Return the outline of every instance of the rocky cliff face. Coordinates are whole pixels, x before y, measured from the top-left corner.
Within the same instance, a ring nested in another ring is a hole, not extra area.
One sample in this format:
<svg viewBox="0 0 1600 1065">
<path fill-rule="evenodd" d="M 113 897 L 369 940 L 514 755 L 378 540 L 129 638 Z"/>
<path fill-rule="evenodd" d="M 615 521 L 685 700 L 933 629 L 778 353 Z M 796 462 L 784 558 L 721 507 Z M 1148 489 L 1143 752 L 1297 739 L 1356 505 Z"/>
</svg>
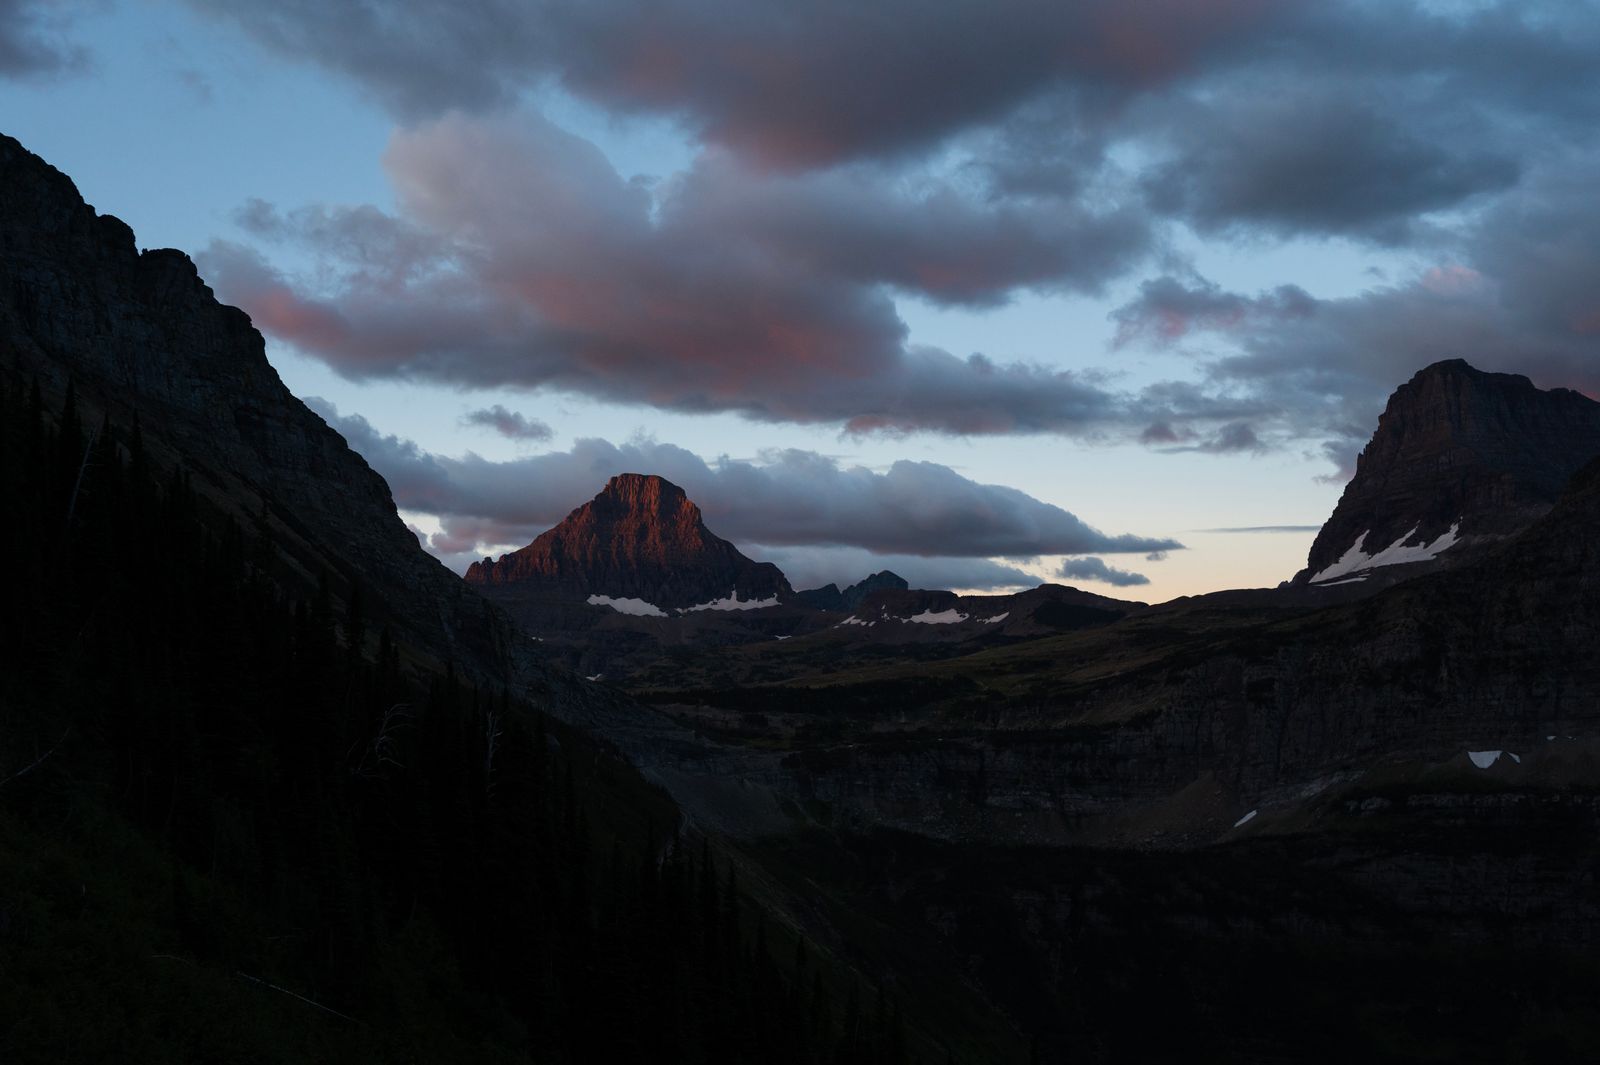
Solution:
<svg viewBox="0 0 1600 1065">
<path fill-rule="evenodd" d="M 510 632 L 502 617 L 421 549 L 396 512 L 387 485 L 331 428 L 290 394 L 264 356 L 264 342 L 241 310 L 219 304 L 187 256 L 176 250 L 139 250 L 128 225 L 85 204 L 71 181 L 11 138 L 0 136 L 0 345 L 4 368 L 58 392 L 72 379 L 82 399 L 126 426 L 137 417 L 153 451 L 198 473 L 196 487 L 246 525 L 262 522 L 311 587 L 326 572 L 338 597 L 359 582 L 369 609 L 438 657 L 481 672 L 504 672 Z"/>
<path fill-rule="evenodd" d="M 1459 545 L 1517 533 L 1550 508 L 1572 474 L 1600 453 L 1600 404 L 1568 389 L 1539 390 L 1524 376 L 1480 372 L 1459 359 L 1427 366 L 1394 393 L 1335 510 L 1315 540 L 1299 583 L 1345 580 L 1387 565 L 1459 557 L 1448 553 Z"/>
<path fill-rule="evenodd" d="M 613 478 L 594 499 L 573 511 L 561 523 L 521 549 L 494 561 L 487 559 L 472 565 L 465 576 L 468 583 L 487 587 L 508 598 L 520 593 L 547 597 L 580 598 L 596 595 L 614 599 L 639 600 L 662 611 L 688 608 L 725 600 L 758 601 L 789 598 L 793 591 L 776 565 L 751 561 L 732 544 L 714 535 L 705 525 L 699 509 L 679 487 L 657 476 L 625 474 Z"/>
</svg>

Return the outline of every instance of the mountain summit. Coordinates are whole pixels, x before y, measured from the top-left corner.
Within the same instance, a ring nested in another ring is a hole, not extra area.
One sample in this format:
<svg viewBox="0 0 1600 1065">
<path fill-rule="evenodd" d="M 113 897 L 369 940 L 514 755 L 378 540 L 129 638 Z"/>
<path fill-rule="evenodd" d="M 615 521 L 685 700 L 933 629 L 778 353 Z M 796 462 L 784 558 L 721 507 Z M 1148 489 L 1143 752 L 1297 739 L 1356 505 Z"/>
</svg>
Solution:
<svg viewBox="0 0 1600 1065">
<path fill-rule="evenodd" d="M 1551 509 L 1572 475 L 1600 453 L 1600 404 L 1569 389 L 1540 390 L 1524 376 L 1479 371 L 1460 359 L 1430 364 L 1394 392 L 1334 512 L 1316 538 L 1298 582 L 1323 583 L 1354 579 L 1374 569 L 1398 563 L 1432 561 L 1461 543 L 1503 537 L 1521 531 Z"/>
<path fill-rule="evenodd" d="M 787 580 L 774 564 L 755 562 L 706 528 L 700 510 L 680 487 L 658 476 L 628 473 L 613 477 L 599 494 L 528 545 L 495 561 L 485 559 L 472 565 L 465 575 L 469 583 L 536 592 L 552 598 L 585 597 L 637 601 L 663 611 L 713 603 L 763 601 L 793 594 Z"/>
</svg>

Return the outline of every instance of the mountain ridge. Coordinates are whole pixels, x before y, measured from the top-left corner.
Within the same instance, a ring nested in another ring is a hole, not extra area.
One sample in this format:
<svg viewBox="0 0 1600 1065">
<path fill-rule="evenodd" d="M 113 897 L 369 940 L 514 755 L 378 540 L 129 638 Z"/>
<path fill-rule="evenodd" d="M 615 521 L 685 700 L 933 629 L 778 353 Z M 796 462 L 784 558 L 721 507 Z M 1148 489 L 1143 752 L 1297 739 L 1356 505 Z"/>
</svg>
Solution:
<svg viewBox="0 0 1600 1065">
<path fill-rule="evenodd" d="M 1306 567 L 1294 579 L 1298 585 L 1360 580 L 1380 568 L 1411 563 L 1451 564 L 1477 544 L 1521 532 L 1551 508 L 1571 476 L 1600 451 L 1600 404 L 1570 389 L 1539 390 L 1526 376 L 1480 371 L 1461 359 L 1430 364 L 1395 390 L 1357 462 L 1356 472 L 1310 548 Z"/>
</svg>

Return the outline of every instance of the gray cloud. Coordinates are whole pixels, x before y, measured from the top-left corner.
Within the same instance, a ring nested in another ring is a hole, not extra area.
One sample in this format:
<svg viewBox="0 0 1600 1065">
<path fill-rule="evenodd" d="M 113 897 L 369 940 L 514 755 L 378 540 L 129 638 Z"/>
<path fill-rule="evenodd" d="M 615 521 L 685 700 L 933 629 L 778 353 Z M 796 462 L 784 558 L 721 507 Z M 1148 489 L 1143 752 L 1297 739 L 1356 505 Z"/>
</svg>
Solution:
<svg viewBox="0 0 1600 1065">
<path fill-rule="evenodd" d="M 1149 579 L 1144 574 L 1118 569 L 1108 565 L 1102 559 L 1094 557 L 1064 559 L 1056 573 L 1057 577 L 1067 580 L 1086 581 L 1106 583 L 1118 587 L 1126 587 L 1150 584 Z"/>
<path fill-rule="evenodd" d="M 571 450 L 496 462 L 471 454 L 458 458 L 429 454 L 407 440 L 377 432 L 361 416 L 342 416 L 322 399 L 307 399 L 388 481 L 399 508 L 437 515 L 445 531 L 432 544 L 446 554 L 484 547 L 526 543 L 597 492 L 611 476 L 625 472 L 655 473 L 683 487 L 701 507 L 710 529 L 736 542 L 781 547 L 846 547 L 884 555 L 1029 558 L 1043 554 L 1152 552 L 1181 547 L 1173 540 L 1101 532 L 1069 512 L 1009 487 L 979 484 L 940 464 L 900 461 L 881 474 L 808 451 L 786 450 L 766 453 L 760 463 L 723 458 L 712 464 L 681 448 L 643 439 L 619 446 L 595 439 L 579 440 Z"/>
<path fill-rule="evenodd" d="M 1207 231 L 1250 236 L 1340 235 L 1387 244 L 1430 242 L 1452 212 L 1474 208 L 1509 190 L 1557 148 L 1582 136 L 1600 115 L 1600 96 L 1589 85 L 1595 51 L 1600 47 L 1600 13 L 1588 0 L 1455 5 L 1347 0 L 1296 6 L 1250 48 L 1230 51 L 1184 80 L 1136 102 L 1120 130 L 1158 161 L 1140 177 L 1155 209 Z"/>
<path fill-rule="evenodd" d="M 1246 85 L 1225 100 L 1209 99 L 1204 107 L 1175 106 L 1165 118 L 1172 125 L 1165 142 L 1173 157 L 1146 174 L 1142 181 L 1155 209 L 1184 218 L 1202 230 L 1252 228 L 1291 234 L 1357 235 L 1392 245 L 1412 237 L 1420 216 L 1459 205 L 1479 194 L 1503 191 L 1521 174 L 1520 149 L 1504 143 L 1485 150 L 1454 115 L 1440 130 L 1421 130 L 1416 114 L 1433 115 L 1438 109 L 1396 107 L 1393 100 L 1362 99 L 1341 81 L 1328 85 Z"/>
<path fill-rule="evenodd" d="M 511 411 L 497 404 L 492 407 L 470 411 L 462 419 L 463 424 L 490 428 L 511 440 L 534 442 L 547 441 L 555 434 L 549 425 L 536 419 L 530 419 L 520 413 Z"/>
<path fill-rule="evenodd" d="M 1165 449 L 1173 451 L 1195 451 L 1219 454 L 1242 453 L 1259 453 L 1267 450 L 1267 445 L 1261 440 L 1252 426 L 1243 422 L 1231 422 L 1221 427 L 1215 433 L 1195 444 Z"/>
<path fill-rule="evenodd" d="M 1003 18 L 981 5 L 885 0 L 867 7 L 846 0 L 821 0 L 800 8 L 775 0 L 753 0 L 732 6 L 707 0 L 550 0 L 512 3 L 505 0 L 417 0 L 401 8 L 369 1 L 330 5 L 301 0 L 265 5 L 233 0 L 189 0 L 194 6 L 236 23 L 270 47 L 350 76 L 407 121 L 456 110 L 481 111 L 506 107 L 526 90 L 554 79 L 568 89 L 618 113 L 651 113 L 679 119 L 699 137 L 772 167 L 799 167 L 914 151 L 1050 93 L 1125 94 L 1178 77 L 1202 59 L 1260 34 L 1278 12 L 1298 5 L 1278 0 L 1151 0 L 1133 6 L 1111 0 L 1010 3 Z"/>
<path fill-rule="evenodd" d="M 49 76 L 83 69 L 88 63 L 87 53 L 66 36 L 72 18 L 77 12 L 66 4 L 42 0 L 0 0 L 0 78 L 31 78 Z"/>
<path fill-rule="evenodd" d="M 778 548 L 752 544 L 747 550 L 751 557 L 778 565 L 796 589 L 816 588 L 831 583 L 844 587 L 885 568 L 905 578 L 913 589 L 968 589 L 988 591 L 1034 587 L 1041 583 L 1039 577 L 1015 566 L 980 558 L 953 558 L 874 553 L 855 548 L 825 547 L 796 547 Z"/>
<path fill-rule="evenodd" d="M 1543 387 L 1572 387 L 1600 397 L 1600 219 L 1589 207 L 1595 182 L 1600 180 L 1600 156 L 1576 157 L 1559 170 L 1547 171 L 1486 211 L 1440 252 L 1438 262 L 1405 279 L 1342 298 L 1318 299 L 1286 288 L 1256 296 L 1225 292 L 1205 280 L 1166 278 L 1144 285 L 1138 298 L 1115 313 L 1121 330 L 1141 343 L 1182 348 L 1198 336 L 1213 342 L 1197 355 L 1214 386 L 1249 395 L 1270 411 L 1276 434 L 1313 440 L 1342 473 L 1352 469 L 1354 456 L 1371 433 L 1388 394 L 1417 370 L 1442 359 L 1463 358 L 1484 370 L 1523 373 Z"/>
</svg>

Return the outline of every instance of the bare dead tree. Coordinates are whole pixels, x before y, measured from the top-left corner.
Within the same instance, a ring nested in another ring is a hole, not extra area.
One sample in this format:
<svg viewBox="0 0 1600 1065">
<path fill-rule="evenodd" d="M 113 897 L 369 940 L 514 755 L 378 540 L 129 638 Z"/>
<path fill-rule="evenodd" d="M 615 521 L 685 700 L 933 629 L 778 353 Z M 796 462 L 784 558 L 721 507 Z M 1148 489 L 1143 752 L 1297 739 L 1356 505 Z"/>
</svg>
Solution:
<svg viewBox="0 0 1600 1065">
<path fill-rule="evenodd" d="M 484 726 L 485 747 L 484 752 L 484 785 L 486 798 L 492 795 L 493 781 L 493 764 L 503 733 L 501 712 L 491 707 L 485 711 Z"/>
<path fill-rule="evenodd" d="M 90 460 L 99 435 L 99 428 L 96 427 L 89 436 L 69 500 L 65 520 L 65 525 L 70 528 L 75 511 L 76 506 L 85 474 L 90 465 Z"/>
<path fill-rule="evenodd" d="M 36 769 L 49 759 L 67 739 L 71 731 L 70 724 L 58 740 L 47 750 L 35 757 L 33 761 L 5 777 L 0 779 L 0 788 L 26 775 Z"/>
<path fill-rule="evenodd" d="M 273 991 L 281 993 L 329 1014 L 357 1024 L 362 1023 L 352 1017 L 289 989 L 280 986 L 258 977 L 236 970 L 235 975 L 245 980 Z"/>
<path fill-rule="evenodd" d="M 352 775 L 360 777 L 369 777 L 381 774 L 385 767 L 404 769 L 404 765 L 399 759 L 399 731 L 412 723 L 414 716 L 410 704 L 396 703 L 385 710 L 376 733 L 366 746 L 358 763 L 351 771 Z"/>
</svg>

